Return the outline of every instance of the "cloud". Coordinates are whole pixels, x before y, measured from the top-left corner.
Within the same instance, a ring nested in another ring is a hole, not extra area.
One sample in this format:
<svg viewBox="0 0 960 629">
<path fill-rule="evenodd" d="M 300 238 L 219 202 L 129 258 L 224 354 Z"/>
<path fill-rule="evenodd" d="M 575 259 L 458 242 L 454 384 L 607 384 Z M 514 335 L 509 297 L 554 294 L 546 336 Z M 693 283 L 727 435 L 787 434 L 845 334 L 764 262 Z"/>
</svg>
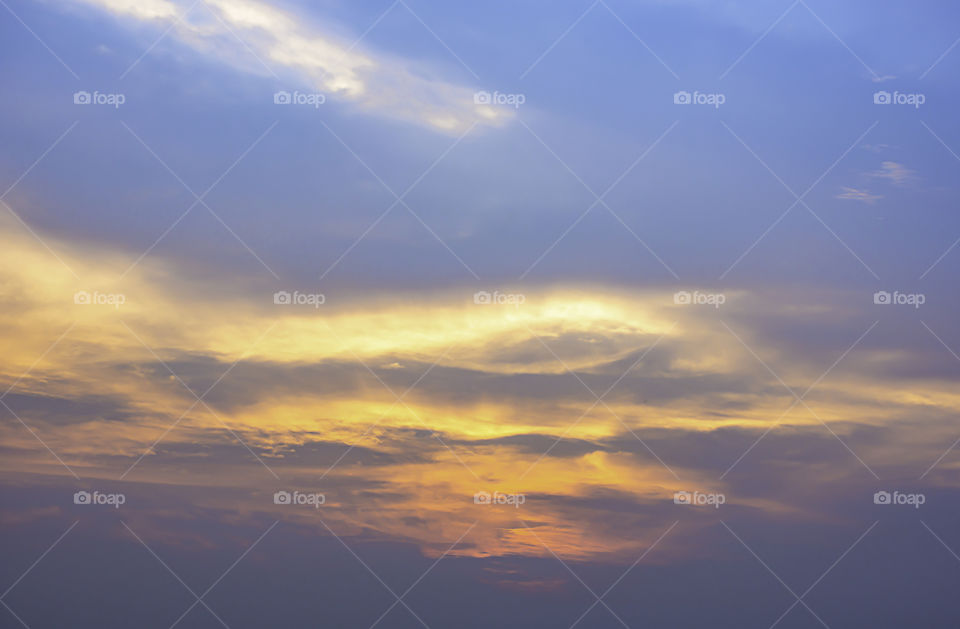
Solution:
<svg viewBox="0 0 960 629">
<path fill-rule="evenodd" d="M 362 49 L 322 30 L 303 17 L 254 0 L 208 0 L 196 8 L 166 0 L 133 1 L 129 0 L 74 0 L 91 5 L 125 19 L 156 23 L 159 32 L 163 22 L 172 22 L 169 36 L 199 53 L 239 70 L 263 76 L 271 75 L 284 82 L 283 88 L 321 90 L 333 100 L 345 103 L 370 114 L 418 124 L 457 136 L 475 123 L 497 126 L 512 118 L 511 110 L 493 105 L 474 103 L 475 88 L 447 81 L 421 62 L 415 62 L 380 52 Z"/>
<path fill-rule="evenodd" d="M 873 178 L 885 179 L 896 185 L 901 186 L 910 182 L 916 178 L 916 173 L 901 164 L 890 161 L 883 161 L 879 170 L 872 172 L 869 176 Z"/>
<path fill-rule="evenodd" d="M 857 201 L 872 204 L 879 199 L 883 198 L 882 195 L 873 194 L 868 191 L 844 186 L 841 193 L 837 194 L 835 198 L 840 199 Z"/>
</svg>

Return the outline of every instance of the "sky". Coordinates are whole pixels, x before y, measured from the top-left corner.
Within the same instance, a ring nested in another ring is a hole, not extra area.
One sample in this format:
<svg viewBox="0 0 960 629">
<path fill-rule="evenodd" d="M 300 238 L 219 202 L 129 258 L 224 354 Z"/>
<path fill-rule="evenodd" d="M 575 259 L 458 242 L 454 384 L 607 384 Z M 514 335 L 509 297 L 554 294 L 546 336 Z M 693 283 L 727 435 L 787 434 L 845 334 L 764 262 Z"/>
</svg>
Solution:
<svg viewBox="0 0 960 629">
<path fill-rule="evenodd" d="M 960 619 L 960 441 L 959 214 L 960 9 L 952 2 L 625 0 L 444 3 L 419 0 L 272 2 L 257 0 L 0 0 L 0 484 L 0 626 L 5 627 L 752 627 L 949 627 Z"/>
</svg>

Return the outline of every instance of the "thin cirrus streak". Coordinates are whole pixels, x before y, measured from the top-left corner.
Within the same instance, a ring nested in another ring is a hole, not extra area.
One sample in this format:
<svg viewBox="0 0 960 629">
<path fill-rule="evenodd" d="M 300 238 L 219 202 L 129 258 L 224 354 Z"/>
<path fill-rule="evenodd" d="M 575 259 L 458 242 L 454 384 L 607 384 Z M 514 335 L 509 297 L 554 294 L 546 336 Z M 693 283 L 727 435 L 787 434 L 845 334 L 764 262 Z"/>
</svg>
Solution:
<svg viewBox="0 0 960 629">
<path fill-rule="evenodd" d="M 476 123 L 492 126 L 502 126 L 513 117 L 511 110 L 474 100 L 479 88 L 447 80 L 417 62 L 374 51 L 364 46 L 362 34 L 352 40 L 326 32 L 298 15 L 256 0 L 206 0 L 200 3 L 153 0 L 144 3 L 121 0 L 74 0 L 111 14 L 124 24 L 154 26 L 157 36 L 150 49 L 168 39 L 226 67 L 276 80 L 286 89 L 320 90 L 325 96 L 372 115 L 413 123 L 450 135 L 459 135 Z M 136 71 L 137 60 L 123 75 Z"/>
</svg>

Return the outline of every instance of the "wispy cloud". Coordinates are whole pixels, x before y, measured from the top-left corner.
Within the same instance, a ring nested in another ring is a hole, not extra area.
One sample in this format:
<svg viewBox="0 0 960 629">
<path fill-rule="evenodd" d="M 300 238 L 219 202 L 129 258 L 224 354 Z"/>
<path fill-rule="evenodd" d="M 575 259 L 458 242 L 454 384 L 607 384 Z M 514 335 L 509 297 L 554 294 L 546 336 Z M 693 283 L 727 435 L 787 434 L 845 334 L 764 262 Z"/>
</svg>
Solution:
<svg viewBox="0 0 960 629">
<path fill-rule="evenodd" d="M 901 164 L 890 161 L 883 161 L 879 170 L 870 173 L 870 177 L 874 178 L 885 179 L 896 185 L 904 185 L 910 182 L 916 178 L 916 172 L 907 168 Z"/>
<path fill-rule="evenodd" d="M 841 193 L 837 194 L 834 198 L 846 200 L 852 200 L 872 204 L 883 197 L 882 195 L 874 194 L 865 189 L 860 189 L 844 186 Z"/>
<path fill-rule="evenodd" d="M 158 29 L 170 27 L 169 37 L 201 54 L 243 71 L 290 81 L 288 87 L 321 90 L 333 100 L 351 104 L 371 114 L 423 125 L 446 133 L 460 134 L 476 122 L 491 125 L 501 125 L 513 116 L 509 109 L 474 102 L 475 88 L 448 81 L 422 63 L 367 49 L 326 32 L 302 17 L 255 0 L 210 0 L 195 6 L 164 0 L 76 0 L 109 12 L 127 21 L 156 22 Z"/>
</svg>

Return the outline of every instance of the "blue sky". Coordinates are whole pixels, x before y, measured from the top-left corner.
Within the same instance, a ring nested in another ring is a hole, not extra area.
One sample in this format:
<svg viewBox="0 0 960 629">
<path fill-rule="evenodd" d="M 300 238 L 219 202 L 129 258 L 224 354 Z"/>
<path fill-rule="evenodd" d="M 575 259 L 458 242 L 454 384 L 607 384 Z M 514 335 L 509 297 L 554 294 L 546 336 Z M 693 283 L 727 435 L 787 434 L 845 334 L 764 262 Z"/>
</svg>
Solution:
<svg viewBox="0 0 960 629">
<path fill-rule="evenodd" d="M 499 108 L 512 121 L 500 127 L 477 126 L 409 195 L 411 209 L 480 276 L 500 280 L 520 276 L 595 200 L 584 184 L 599 195 L 666 131 L 673 129 L 607 196 L 610 208 L 681 277 L 703 281 L 717 279 L 794 200 L 776 177 L 799 194 L 846 154 L 806 197 L 809 205 L 879 276 L 914 281 L 950 245 L 957 230 L 946 187 L 958 165 L 949 150 L 958 136 L 951 110 L 953 55 L 935 61 L 952 44 L 947 5 L 924 7 L 925 20 L 866 5 L 806 8 L 804 4 L 721 9 L 700 3 L 626 5 L 564 6 L 547 11 L 536 2 L 513 8 L 508 25 L 494 9 L 467 16 L 429 6 L 346 8 L 333 3 L 328 7 L 287 7 L 307 35 L 351 42 L 382 17 L 353 50 L 404 69 L 444 88 L 524 94 L 521 109 Z M 32 179 L 51 227 L 134 250 L 144 250 L 194 199 L 120 123 L 124 123 L 199 193 L 276 121 L 277 125 L 210 200 L 263 259 L 303 279 L 332 263 L 395 199 L 349 151 L 399 195 L 460 135 L 431 131 L 430 123 L 400 119 L 407 105 L 366 105 L 333 92 L 322 108 L 277 108 L 271 101 L 276 89 L 316 89 L 313 80 L 295 67 L 260 60 L 270 49 L 239 42 L 201 5 L 188 13 L 187 23 L 216 31 L 220 53 L 174 29 L 120 79 L 168 25 L 81 3 L 57 7 L 24 4 L 22 16 L 59 34 L 51 48 L 82 78 L 76 79 L 16 21 L 6 21 L 17 97 L 4 106 L 25 123 L 4 130 L 8 144 L 16 148 L 9 167 L 24 168 L 76 119 L 80 123 Z M 762 282 L 768 264 L 782 264 L 778 280 L 830 279 L 827 268 L 854 282 L 871 274 L 800 205 L 738 272 Z M 533 276 L 632 279 L 616 253 L 643 269 L 647 282 L 675 279 L 600 205 Z M 386 258 L 415 250 L 416 274 L 447 282 L 469 279 L 470 274 L 400 205 L 339 272 L 377 282 Z M 127 101 L 120 109 L 76 108 L 69 97 L 72 88 L 123 92 Z M 871 97 L 879 88 L 926 95 L 923 107 L 876 107 Z M 682 89 L 725 94 L 722 107 L 676 107 L 671 94 Z M 185 231 L 209 233 L 211 249 L 238 244 L 207 216 L 188 223 Z M 916 176 L 899 182 L 879 176 L 886 161 Z M 607 250 L 607 255 L 566 265 L 562 259 L 582 250 Z M 824 266 L 807 271 L 799 252 L 817 249 Z M 412 79 L 401 99 L 429 98 Z M 161 244 L 158 254 L 175 251 L 183 236 Z M 836 198 L 852 188 L 868 201 Z M 473 103 L 451 102 L 447 109 L 469 111 Z M 798 248 L 792 259 L 777 254 Z"/>
</svg>

